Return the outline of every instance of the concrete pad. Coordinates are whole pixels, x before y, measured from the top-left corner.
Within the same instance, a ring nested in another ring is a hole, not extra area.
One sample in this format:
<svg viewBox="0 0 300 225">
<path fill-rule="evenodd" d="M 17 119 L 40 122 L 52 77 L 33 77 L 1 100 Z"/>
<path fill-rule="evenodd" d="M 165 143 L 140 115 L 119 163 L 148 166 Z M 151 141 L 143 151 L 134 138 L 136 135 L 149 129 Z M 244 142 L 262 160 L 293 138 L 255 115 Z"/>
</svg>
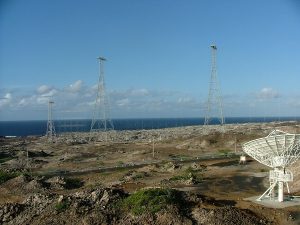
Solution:
<svg viewBox="0 0 300 225">
<path fill-rule="evenodd" d="M 262 205 L 266 207 L 273 208 L 284 208 L 293 206 L 297 206 L 300 205 L 300 198 L 290 198 L 286 197 L 283 202 L 278 202 L 277 198 L 276 200 L 275 198 L 274 200 L 266 198 L 260 201 L 257 201 L 257 199 L 261 196 L 252 196 L 254 197 L 245 198 L 244 200 L 250 201 L 257 204 Z"/>
</svg>

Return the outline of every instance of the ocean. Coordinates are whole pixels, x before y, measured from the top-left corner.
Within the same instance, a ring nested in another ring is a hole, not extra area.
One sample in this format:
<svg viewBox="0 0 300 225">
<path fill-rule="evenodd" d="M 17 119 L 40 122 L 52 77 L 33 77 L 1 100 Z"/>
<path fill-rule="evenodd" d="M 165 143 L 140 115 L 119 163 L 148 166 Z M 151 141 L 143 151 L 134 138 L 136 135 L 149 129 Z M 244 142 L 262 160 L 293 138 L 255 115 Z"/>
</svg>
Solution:
<svg viewBox="0 0 300 225">
<path fill-rule="evenodd" d="M 114 129 L 117 130 L 128 130 L 151 129 L 155 129 L 176 127 L 196 125 L 203 125 L 204 121 L 204 118 L 149 118 L 145 119 L 113 119 Z M 45 135 L 47 126 L 47 121 L 41 120 L 37 120 L 35 121 L 0 121 L 0 136 L 17 136 L 40 135 Z M 86 119 L 78 120 L 80 119 L 72 120 L 60 120 L 54 121 L 55 129 L 57 133 L 70 132 L 86 132 L 90 130 L 91 121 L 90 119 Z M 285 117 L 281 118 L 275 117 L 230 117 L 225 119 L 227 124 L 242 123 L 266 122 L 281 121 L 299 121 L 300 117 Z M 215 118 L 209 124 L 218 124 L 219 120 Z"/>
</svg>

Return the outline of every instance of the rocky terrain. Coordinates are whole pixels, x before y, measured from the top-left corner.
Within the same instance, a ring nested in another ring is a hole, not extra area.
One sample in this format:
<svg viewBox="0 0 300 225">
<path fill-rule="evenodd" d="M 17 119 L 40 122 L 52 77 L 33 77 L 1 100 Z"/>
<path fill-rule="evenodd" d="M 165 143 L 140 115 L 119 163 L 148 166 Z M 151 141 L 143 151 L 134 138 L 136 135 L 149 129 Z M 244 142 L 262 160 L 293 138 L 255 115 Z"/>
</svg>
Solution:
<svg viewBox="0 0 300 225">
<path fill-rule="evenodd" d="M 256 225 L 274 224 L 263 217 L 256 215 L 249 210 L 240 209 L 233 206 L 234 202 L 219 202 L 214 199 L 207 199 L 203 196 L 192 194 L 187 194 L 183 192 L 177 192 L 183 199 L 183 204 L 176 206 L 170 205 L 155 214 L 147 212 L 140 215 L 137 215 L 117 205 L 128 196 L 122 190 L 111 188 L 97 188 L 76 192 L 68 195 L 48 194 L 37 194 L 31 195 L 21 203 L 8 203 L 1 206 L 0 213 L 0 221 L 5 224 L 101 224 L 192 224 L 204 224 L 208 225 L 223 224 L 233 225 L 240 224 L 247 225 L 258 224 Z"/>
<path fill-rule="evenodd" d="M 268 187 L 268 168 L 249 158 L 245 165 L 239 164 L 242 143 L 252 139 L 265 136 L 273 130 L 278 129 L 293 133 L 300 133 L 299 123 L 294 122 L 279 122 L 275 123 L 247 124 L 235 124 L 223 126 L 197 126 L 151 130 L 123 131 L 93 134 L 83 133 L 67 133 L 59 135 L 54 142 L 44 137 L 33 137 L 0 138 L 0 224 L 163 224 L 220 224 L 224 225 L 239 224 L 255 224 L 294 225 L 300 223 L 300 211 L 298 207 L 290 207 L 283 209 L 267 208 L 245 200 L 245 198 L 263 193 Z M 299 162 L 291 168 L 294 172 L 294 182 L 291 186 L 292 193 L 298 196 L 300 192 Z"/>
</svg>

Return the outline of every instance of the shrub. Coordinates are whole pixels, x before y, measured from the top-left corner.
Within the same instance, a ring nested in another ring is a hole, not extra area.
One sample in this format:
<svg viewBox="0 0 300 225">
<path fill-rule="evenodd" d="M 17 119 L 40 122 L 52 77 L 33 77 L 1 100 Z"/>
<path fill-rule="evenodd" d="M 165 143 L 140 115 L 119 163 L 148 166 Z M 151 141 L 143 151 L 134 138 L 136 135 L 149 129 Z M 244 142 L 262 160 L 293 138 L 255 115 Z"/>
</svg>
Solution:
<svg viewBox="0 0 300 225">
<path fill-rule="evenodd" d="M 79 188 L 83 186 L 83 181 L 81 179 L 77 178 L 66 178 L 65 181 L 65 188 L 68 189 L 74 189 Z"/>
<path fill-rule="evenodd" d="M 192 178 L 195 182 L 196 183 L 200 183 L 202 180 L 202 174 L 197 173 L 190 167 L 189 167 L 180 175 L 174 176 L 170 178 L 170 181 L 176 181 L 181 180 L 185 181 L 190 179 Z"/>
<path fill-rule="evenodd" d="M 222 149 L 218 150 L 221 155 L 227 156 L 231 150 L 227 149 Z"/>
<path fill-rule="evenodd" d="M 124 166 L 126 164 L 122 161 L 118 161 L 117 164 L 117 166 L 121 167 L 119 166 Z"/>
<path fill-rule="evenodd" d="M 187 169 L 185 169 L 184 173 L 189 174 L 190 173 L 194 173 L 194 169 L 193 168 L 189 166 Z"/>
<path fill-rule="evenodd" d="M 146 173 L 141 172 L 137 172 L 133 178 L 135 180 L 144 178 L 149 175 Z"/>
<path fill-rule="evenodd" d="M 188 178 L 181 175 L 177 175 L 172 177 L 168 180 L 172 181 L 185 180 L 189 179 Z"/>
<path fill-rule="evenodd" d="M 68 201 L 64 201 L 57 203 L 55 206 L 56 211 L 58 212 L 62 212 L 66 210 L 69 206 L 70 205 Z"/>
<path fill-rule="evenodd" d="M 180 206 L 183 201 L 181 196 L 179 192 L 175 190 L 167 188 L 168 189 L 154 188 L 156 189 L 152 189 L 140 190 L 131 195 L 123 200 L 123 207 L 131 212 L 136 215 L 140 215 L 146 212 L 153 214 L 164 209 L 168 206 L 171 205 L 175 205 Z"/>
<path fill-rule="evenodd" d="M 12 159 L 14 158 L 12 157 L 3 157 L 5 158 L 0 158 L 0 163 L 3 163 Z"/>
<path fill-rule="evenodd" d="M 1 184 L 9 180 L 18 176 L 20 174 L 16 173 L 11 173 L 3 171 L 0 170 L 0 184 Z"/>
</svg>

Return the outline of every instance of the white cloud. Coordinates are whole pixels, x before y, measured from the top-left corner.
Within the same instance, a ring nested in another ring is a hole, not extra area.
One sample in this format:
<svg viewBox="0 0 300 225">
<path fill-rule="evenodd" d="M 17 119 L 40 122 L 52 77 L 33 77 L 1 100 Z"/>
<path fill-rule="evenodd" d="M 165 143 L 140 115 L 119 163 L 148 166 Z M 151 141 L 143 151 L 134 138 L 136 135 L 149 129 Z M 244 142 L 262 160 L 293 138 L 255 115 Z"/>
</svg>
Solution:
<svg viewBox="0 0 300 225">
<path fill-rule="evenodd" d="M 96 84 L 90 87 L 87 87 L 85 91 L 84 92 L 84 96 L 87 97 L 91 97 L 95 95 L 96 95 L 98 89 L 98 85 Z"/>
<path fill-rule="evenodd" d="M 91 87 L 90 89 L 94 91 L 97 91 L 98 89 L 98 84 L 96 84 L 92 86 Z"/>
<path fill-rule="evenodd" d="M 42 85 L 37 88 L 37 93 L 42 95 L 50 91 L 52 89 L 48 86 L 46 85 Z"/>
<path fill-rule="evenodd" d="M 130 88 L 132 89 L 122 90 L 114 90 L 110 92 L 110 94 L 112 97 L 119 98 L 123 98 L 127 97 L 134 98 L 144 97 L 152 95 L 156 92 L 154 91 L 150 91 L 144 88 L 138 89 L 134 89 Z M 95 91 L 96 92 L 97 88 Z"/>
<path fill-rule="evenodd" d="M 78 80 L 70 85 L 63 89 L 48 85 L 42 85 L 27 93 L 20 93 L 12 98 L 11 94 L 7 90 L 6 98 L 0 101 L 0 106 L 7 104 L 6 110 L 19 110 L 21 115 L 23 110 L 35 112 L 38 110 L 42 111 L 41 117 L 45 119 L 45 110 L 47 110 L 47 104 L 50 96 L 55 103 L 52 109 L 63 118 L 68 118 L 68 116 L 81 115 L 82 118 L 87 118 L 91 117 L 93 113 L 97 89 L 97 85 L 89 86 L 84 86 L 82 81 Z M 113 117 L 119 117 L 121 118 L 125 116 L 136 117 L 150 116 L 154 114 L 159 116 L 159 114 L 166 115 L 181 111 L 196 110 L 200 108 L 200 103 L 188 95 L 173 91 L 149 90 L 145 88 L 130 89 L 107 92 L 110 98 L 110 108 Z M 11 103 L 7 103 L 9 100 Z"/>
<path fill-rule="evenodd" d="M 133 96 L 144 96 L 149 95 L 149 90 L 145 89 L 145 88 L 141 89 L 132 89 L 130 94 Z"/>
<path fill-rule="evenodd" d="M 51 97 L 57 94 L 58 92 L 58 90 L 54 88 L 47 85 L 42 85 L 38 87 L 36 91 L 39 96 L 46 97 Z"/>
<path fill-rule="evenodd" d="M 260 100 L 269 99 L 273 99 L 278 98 L 280 97 L 279 93 L 275 90 L 271 88 L 265 87 L 266 88 L 262 88 L 257 94 L 257 98 L 262 99 Z"/>
<path fill-rule="evenodd" d="M 0 99 L 0 108 L 6 106 L 8 106 L 12 101 L 12 97 L 11 93 L 6 93 L 3 98 L 2 96 Z"/>
<path fill-rule="evenodd" d="M 52 97 L 58 93 L 59 92 L 55 89 L 52 89 L 47 92 L 41 95 L 43 97 Z"/>
<path fill-rule="evenodd" d="M 90 106 L 94 106 L 96 102 L 96 100 L 92 100 L 94 101 L 85 102 L 80 105 L 87 106 L 85 105 Z"/>
<path fill-rule="evenodd" d="M 290 100 L 286 103 L 291 107 L 299 108 L 300 106 L 300 102 L 299 98 L 294 98 L 296 99 L 288 99 Z"/>
<path fill-rule="evenodd" d="M 80 92 L 81 88 L 82 88 L 83 82 L 82 80 L 79 80 L 75 81 L 72 85 L 71 83 L 67 89 L 69 91 L 73 93 L 77 93 Z"/>
<path fill-rule="evenodd" d="M 121 107 L 128 106 L 130 104 L 130 100 L 127 98 L 126 98 L 116 101 L 116 104 Z"/>
<path fill-rule="evenodd" d="M 18 106 L 27 106 L 28 104 L 28 102 L 26 98 L 22 98 L 18 103 Z"/>
<path fill-rule="evenodd" d="M 188 103 L 193 102 L 192 98 L 188 97 L 179 97 L 177 102 L 180 103 Z"/>
<path fill-rule="evenodd" d="M 4 97 L 5 99 L 10 100 L 12 99 L 12 97 L 11 93 L 6 93 Z"/>
<path fill-rule="evenodd" d="M 49 100 L 49 98 L 47 97 L 41 96 L 37 96 L 36 99 L 36 103 L 41 104 L 47 104 Z"/>
</svg>

